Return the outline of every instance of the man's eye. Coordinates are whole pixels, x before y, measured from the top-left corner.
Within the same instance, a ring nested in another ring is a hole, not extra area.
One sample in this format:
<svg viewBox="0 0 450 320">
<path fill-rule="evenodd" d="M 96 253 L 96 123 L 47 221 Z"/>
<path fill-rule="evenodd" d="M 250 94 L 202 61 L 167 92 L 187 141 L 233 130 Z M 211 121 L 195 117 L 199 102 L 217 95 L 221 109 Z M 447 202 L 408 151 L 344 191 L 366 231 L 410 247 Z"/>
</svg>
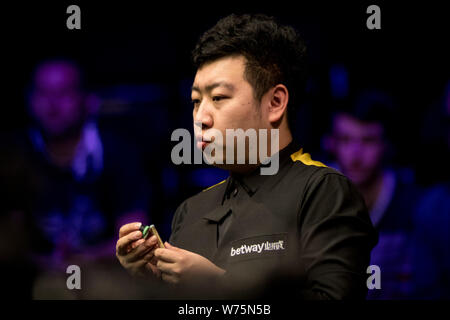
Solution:
<svg viewBox="0 0 450 320">
<path fill-rule="evenodd" d="M 200 102 L 200 100 L 198 99 L 192 99 L 192 103 L 194 106 L 194 107 L 198 106 L 198 105 Z"/>
<path fill-rule="evenodd" d="M 363 143 L 366 144 L 374 144 L 379 142 L 379 138 L 378 140 L 377 137 L 364 137 L 362 140 Z"/>
<path fill-rule="evenodd" d="M 350 142 L 351 140 L 352 139 L 348 136 L 344 135 L 340 135 L 336 137 L 338 138 L 337 139 L 339 142 L 340 143 L 346 144 Z"/>
<path fill-rule="evenodd" d="M 225 96 L 213 96 L 213 101 L 217 102 L 222 100 L 226 98 Z"/>
</svg>

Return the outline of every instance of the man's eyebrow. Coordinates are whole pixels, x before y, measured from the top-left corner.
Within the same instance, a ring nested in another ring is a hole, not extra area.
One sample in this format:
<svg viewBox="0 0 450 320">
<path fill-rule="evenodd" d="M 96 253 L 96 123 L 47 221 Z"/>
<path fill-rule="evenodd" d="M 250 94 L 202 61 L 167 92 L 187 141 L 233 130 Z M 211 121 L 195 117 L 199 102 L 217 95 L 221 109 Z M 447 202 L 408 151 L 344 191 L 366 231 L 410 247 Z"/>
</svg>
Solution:
<svg viewBox="0 0 450 320">
<path fill-rule="evenodd" d="M 206 86 L 205 89 L 208 93 L 209 92 L 218 87 L 220 87 L 222 86 L 230 90 L 234 90 L 235 87 L 230 83 L 223 81 L 219 81 L 221 82 L 216 82 Z M 201 92 L 200 88 L 197 86 L 193 85 L 191 89 L 191 91 L 194 91 Z"/>
</svg>

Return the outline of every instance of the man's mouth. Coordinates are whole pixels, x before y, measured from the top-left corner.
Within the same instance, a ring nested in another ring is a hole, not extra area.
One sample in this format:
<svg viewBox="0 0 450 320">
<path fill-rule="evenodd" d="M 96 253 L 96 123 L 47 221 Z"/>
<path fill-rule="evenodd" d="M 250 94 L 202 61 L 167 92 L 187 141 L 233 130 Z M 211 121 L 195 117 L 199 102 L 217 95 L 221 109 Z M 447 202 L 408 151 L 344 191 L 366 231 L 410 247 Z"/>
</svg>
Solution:
<svg viewBox="0 0 450 320">
<path fill-rule="evenodd" d="M 198 149 L 204 150 L 209 143 L 212 141 L 208 140 L 205 140 L 201 138 L 203 137 L 197 137 L 196 142 L 197 140 L 197 148 L 200 148 Z"/>
<path fill-rule="evenodd" d="M 203 141 L 198 141 L 197 144 L 197 148 L 201 149 L 203 151 L 206 147 L 209 142 Z"/>
</svg>

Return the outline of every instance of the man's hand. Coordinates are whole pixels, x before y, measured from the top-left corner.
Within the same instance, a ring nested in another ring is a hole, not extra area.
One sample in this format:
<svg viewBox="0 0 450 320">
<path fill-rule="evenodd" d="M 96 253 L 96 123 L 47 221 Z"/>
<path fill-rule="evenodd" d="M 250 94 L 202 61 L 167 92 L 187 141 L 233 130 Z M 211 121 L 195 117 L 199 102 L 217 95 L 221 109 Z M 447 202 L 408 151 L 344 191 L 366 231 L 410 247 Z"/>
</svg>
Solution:
<svg viewBox="0 0 450 320">
<path fill-rule="evenodd" d="M 123 267 L 133 276 L 144 276 L 152 274 L 157 277 L 162 276 L 156 265 L 156 260 L 154 256 L 154 252 L 157 247 L 157 240 L 155 235 L 147 239 L 142 239 L 142 233 L 139 229 L 142 223 L 130 223 L 121 227 L 119 233 L 119 239 L 116 245 L 116 256 Z"/>
<path fill-rule="evenodd" d="M 213 278 L 218 278 L 226 272 L 204 257 L 195 253 L 175 247 L 166 242 L 165 245 L 166 248 L 159 248 L 155 250 L 154 255 L 157 259 L 157 267 L 162 273 L 162 280 L 172 283 L 181 283 L 201 281 L 209 280 Z"/>
</svg>

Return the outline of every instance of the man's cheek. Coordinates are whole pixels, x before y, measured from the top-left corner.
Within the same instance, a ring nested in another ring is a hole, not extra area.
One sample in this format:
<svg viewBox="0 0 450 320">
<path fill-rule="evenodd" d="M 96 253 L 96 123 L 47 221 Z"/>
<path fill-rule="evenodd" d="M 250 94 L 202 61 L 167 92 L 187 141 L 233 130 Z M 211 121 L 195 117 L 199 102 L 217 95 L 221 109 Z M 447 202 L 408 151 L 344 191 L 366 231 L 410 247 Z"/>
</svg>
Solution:
<svg viewBox="0 0 450 320">
<path fill-rule="evenodd" d="M 365 152 L 365 162 L 369 167 L 373 168 L 379 166 L 379 165 L 381 162 L 383 157 L 383 153 L 381 148 L 371 148 Z"/>
<path fill-rule="evenodd" d="M 337 159 L 340 164 L 346 168 L 347 168 L 351 165 L 352 161 L 353 163 L 351 154 L 347 148 L 343 147 L 338 147 L 337 150 Z"/>
</svg>

